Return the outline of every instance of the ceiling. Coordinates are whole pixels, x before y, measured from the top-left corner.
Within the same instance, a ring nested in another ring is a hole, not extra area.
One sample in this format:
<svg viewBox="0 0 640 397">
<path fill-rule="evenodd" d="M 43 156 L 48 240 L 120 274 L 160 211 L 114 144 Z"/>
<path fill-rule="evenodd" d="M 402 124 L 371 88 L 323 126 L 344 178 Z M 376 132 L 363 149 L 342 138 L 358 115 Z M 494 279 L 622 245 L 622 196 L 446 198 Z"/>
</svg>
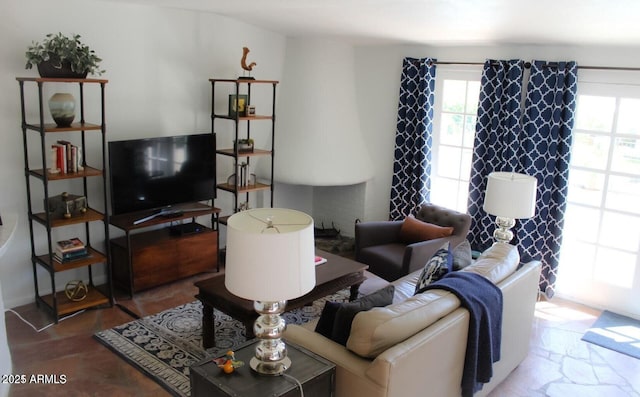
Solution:
<svg viewBox="0 0 640 397">
<path fill-rule="evenodd" d="M 528 44 L 568 45 L 640 45 L 640 1 L 635 0 L 269 0 L 112 0 L 117 1 L 210 12 L 231 17 L 244 22 L 293 37 L 316 36 L 339 38 L 357 44 L 395 44 L 400 43 L 434 45 Z"/>
</svg>

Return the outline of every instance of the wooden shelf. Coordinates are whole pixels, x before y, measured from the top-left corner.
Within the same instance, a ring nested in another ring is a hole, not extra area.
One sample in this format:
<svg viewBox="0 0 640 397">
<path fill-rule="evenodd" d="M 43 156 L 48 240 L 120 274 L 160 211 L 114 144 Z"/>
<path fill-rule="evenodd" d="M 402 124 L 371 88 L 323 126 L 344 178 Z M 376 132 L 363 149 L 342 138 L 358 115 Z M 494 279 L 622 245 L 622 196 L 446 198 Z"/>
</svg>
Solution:
<svg viewBox="0 0 640 397">
<path fill-rule="evenodd" d="M 37 82 L 72 83 L 96 83 L 105 84 L 109 81 L 105 79 L 83 78 L 53 78 L 31 77 L 16 77 L 16 81 L 27 82 L 25 81 Z"/>
<path fill-rule="evenodd" d="M 72 301 L 67 298 L 65 292 L 61 291 L 56 293 L 57 303 L 57 316 L 63 316 L 85 309 L 101 305 L 106 305 L 110 303 L 109 298 L 100 292 L 96 287 L 89 285 L 88 288 L 88 292 L 86 298 L 77 302 Z M 39 298 L 53 310 L 54 306 L 53 293 Z"/>
<path fill-rule="evenodd" d="M 241 186 L 237 186 L 233 184 L 223 183 L 216 186 L 222 190 L 234 193 L 244 193 L 253 192 L 271 189 L 271 185 L 259 183 L 253 185 Z"/>
<path fill-rule="evenodd" d="M 50 260 L 49 254 L 37 256 L 37 259 L 42 265 L 51 269 L 55 272 L 59 272 L 77 268 L 79 268 L 94 264 L 105 263 L 107 259 L 104 254 L 88 246 L 89 255 L 88 257 L 61 263 L 54 259 Z"/>
<path fill-rule="evenodd" d="M 253 116 L 238 116 L 237 120 L 239 121 L 245 121 L 264 120 L 272 120 L 273 118 L 272 116 L 264 115 L 257 115 Z M 236 116 L 229 116 L 228 114 L 224 114 L 220 115 L 216 114 L 215 117 L 218 118 L 233 120 L 236 120 Z"/>
<path fill-rule="evenodd" d="M 47 177 L 49 181 L 58 180 L 80 178 L 96 176 L 103 176 L 103 171 L 92 167 L 86 166 L 84 170 L 71 173 L 61 173 L 63 172 L 55 173 L 47 173 Z M 35 169 L 28 172 L 32 175 L 39 178 L 44 179 L 44 173 L 42 169 Z"/>
<path fill-rule="evenodd" d="M 51 228 L 65 226 L 83 223 L 87 222 L 100 221 L 104 219 L 104 214 L 93 209 L 88 208 L 86 213 L 81 215 L 75 215 L 70 218 L 57 218 L 51 220 Z M 46 213 L 42 212 L 42 213 L 33 214 L 33 219 L 44 225 L 47 225 Z"/>
<path fill-rule="evenodd" d="M 238 157 L 243 157 L 266 156 L 270 156 L 273 152 L 269 150 L 255 149 L 251 152 L 240 152 L 238 153 Z M 217 154 L 224 155 L 232 157 L 235 157 L 235 150 L 233 149 L 221 149 L 216 151 Z"/>
<path fill-rule="evenodd" d="M 267 80 L 245 79 L 212 79 L 214 78 L 208 80 L 211 82 L 224 82 L 229 83 L 250 84 L 277 84 L 280 82 L 276 80 Z"/>
<path fill-rule="evenodd" d="M 79 131 L 100 131 L 102 128 L 102 126 L 96 124 L 88 123 L 81 123 L 73 123 L 68 127 L 59 127 L 54 123 L 46 123 L 42 126 L 38 124 L 26 124 L 26 128 L 32 130 L 40 132 L 43 131 L 46 133 L 57 133 Z"/>
</svg>

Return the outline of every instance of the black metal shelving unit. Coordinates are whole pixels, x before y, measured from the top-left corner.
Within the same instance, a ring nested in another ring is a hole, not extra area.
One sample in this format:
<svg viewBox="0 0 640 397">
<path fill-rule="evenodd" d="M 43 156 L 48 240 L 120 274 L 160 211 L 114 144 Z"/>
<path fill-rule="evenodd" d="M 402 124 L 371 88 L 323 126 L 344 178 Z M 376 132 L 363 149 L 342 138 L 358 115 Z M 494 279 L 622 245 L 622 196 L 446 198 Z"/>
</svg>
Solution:
<svg viewBox="0 0 640 397">
<path fill-rule="evenodd" d="M 270 207 L 274 206 L 274 169 L 275 147 L 276 97 L 276 89 L 279 81 L 273 80 L 233 79 L 210 79 L 212 90 L 211 115 L 211 128 L 216 140 L 216 148 L 221 148 L 217 141 L 216 121 L 225 120 L 234 122 L 234 143 L 241 139 L 252 139 L 251 123 L 264 121 L 271 123 L 270 147 L 264 148 L 255 148 L 250 152 L 241 152 L 236 144 L 229 148 L 216 149 L 217 156 L 228 157 L 233 160 L 234 169 L 238 169 L 240 159 L 246 159 L 246 163 L 250 166 L 252 158 L 261 157 L 269 157 L 271 162 L 269 180 L 241 186 L 236 183 L 229 183 L 225 180 L 221 183 L 217 183 L 217 190 L 229 192 L 233 195 L 233 207 L 229 213 L 222 215 L 219 219 L 220 224 L 225 225 L 229 216 L 240 210 L 239 199 L 243 197 L 245 203 L 250 203 L 250 193 L 262 191 L 270 191 Z M 238 112 L 234 114 L 224 113 L 216 113 L 215 108 L 217 90 L 223 91 L 228 95 L 230 86 L 236 96 L 247 95 L 247 106 L 252 104 L 252 88 L 257 89 L 270 86 L 272 95 L 270 113 L 268 111 L 262 114 L 248 115 Z"/>
<path fill-rule="evenodd" d="M 110 306 L 114 305 L 109 252 L 107 244 L 109 240 L 109 218 L 107 209 L 106 146 L 105 102 L 105 87 L 109 80 L 96 79 L 36 78 L 18 77 L 20 92 L 26 185 L 27 193 L 28 215 L 36 304 L 50 312 L 57 323 L 60 318 L 84 309 L 101 306 Z M 83 196 L 89 201 L 88 178 L 101 178 L 103 209 L 99 210 L 89 206 L 84 213 L 65 218 L 50 212 L 45 204 L 51 196 L 50 189 L 51 185 L 59 181 L 81 180 Z M 45 123 L 45 109 L 44 86 L 50 84 L 56 87 L 67 86 L 78 90 L 80 110 L 80 120 L 67 127 L 59 127 L 54 123 Z M 77 142 L 78 134 L 83 155 L 82 160 L 83 169 L 75 172 L 50 173 L 47 168 L 47 154 L 48 136 Z M 54 258 L 55 246 L 52 235 L 54 229 L 84 224 L 84 242 L 90 254 L 88 257 L 61 263 Z M 68 298 L 64 291 L 57 291 L 56 278 L 59 273 L 80 268 L 87 268 L 88 290 L 84 298 L 76 301 Z M 85 90 L 87 86 L 98 87 L 100 96 L 100 122 L 96 124 L 85 122 Z M 87 136 L 94 133 L 100 134 L 101 148 L 101 158 L 98 166 L 87 166 Z M 26 91 L 28 86 L 37 89 L 38 107 L 38 120 L 34 123 L 28 121 Z M 39 157 L 43 163 L 32 167 L 30 163 L 30 136 L 36 136 L 40 140 Z M 97 241 L 92 238 L 90 224 L 94 222 L 102 222 L 104 229 L 103 249 L 96 248 Z M 50 277 L 51 293 L 42 296 L 38 279 L 38 267 L 47 271 Z M 103 265 L 106 270 L 106 283 L 99 286 L 94 284 L 93 266 Z M 35 200 L 32 188 L 33 179 L 39 181 L 43 187 L 43 199 L 39 201 Z M 43 247 L 36 243 L 36 234 L 46 232 L 47 246 Z"/>
</svg>

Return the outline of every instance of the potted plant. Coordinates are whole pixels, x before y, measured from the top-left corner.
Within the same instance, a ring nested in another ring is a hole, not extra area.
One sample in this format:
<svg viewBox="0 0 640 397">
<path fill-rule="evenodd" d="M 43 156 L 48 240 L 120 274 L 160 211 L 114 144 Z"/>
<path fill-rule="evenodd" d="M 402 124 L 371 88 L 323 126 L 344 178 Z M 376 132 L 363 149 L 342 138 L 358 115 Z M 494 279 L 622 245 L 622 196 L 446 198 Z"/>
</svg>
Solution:
<svg viewBox="0 0 640 397">
<path fill-rule="evenodd" d="M 32 42 L 25 55 L 27 59 L 26 69 L 30 69 L 35 65 L 38 69 L 40 77 L 74 78 L 84 78 L 89 74 L 101 75 L 104 71 L 99 68 L 99 63 L 103 60 L 96 55 L 94 51 L 80 41 L 81 35 L 75 34 L 71 37 L 67 37 L 61 33 L 55 34 L 49 33 L 41 43 L 37 42 Z"/>
<path fill-rule="evenodd" d="M 238 139 L 238 140 L 234 145 L 234 149 L 237 148 L 238 153 L 249 153 L 254 151 L 254 140 L 249 138 L 250 139 Z"/>
</svg>

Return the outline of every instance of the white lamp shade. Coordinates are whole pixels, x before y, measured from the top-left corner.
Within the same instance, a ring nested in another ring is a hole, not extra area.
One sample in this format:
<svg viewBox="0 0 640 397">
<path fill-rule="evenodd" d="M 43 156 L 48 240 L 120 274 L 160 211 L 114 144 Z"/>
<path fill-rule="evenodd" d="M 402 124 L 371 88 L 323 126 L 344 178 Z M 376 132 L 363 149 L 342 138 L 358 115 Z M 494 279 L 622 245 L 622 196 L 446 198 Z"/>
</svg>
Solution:
<svg viewBox="0 0 640 397">
<path fill-rule="evenodd" d="M 483 209 L 491 215 L 515 219 L 519 219 L 532 218 L 535 212 L 537 181 L 534 177 L 524 174 L 508 172 L 492 172 L 488 178 Z"/>
<path fill-rule="evenodd" d="M 227 239 L 225 269 L 225 285 L 230 292 L 242 298 L 257 301 L 277 301 L 288 300 L 302 296 L 315 288 L 315 255 L 313 221 L 309 215 L 295 210 L 272 208 L 259 208 L 236 213 L 229 218 L 227 224 Z"/>
</svg>

